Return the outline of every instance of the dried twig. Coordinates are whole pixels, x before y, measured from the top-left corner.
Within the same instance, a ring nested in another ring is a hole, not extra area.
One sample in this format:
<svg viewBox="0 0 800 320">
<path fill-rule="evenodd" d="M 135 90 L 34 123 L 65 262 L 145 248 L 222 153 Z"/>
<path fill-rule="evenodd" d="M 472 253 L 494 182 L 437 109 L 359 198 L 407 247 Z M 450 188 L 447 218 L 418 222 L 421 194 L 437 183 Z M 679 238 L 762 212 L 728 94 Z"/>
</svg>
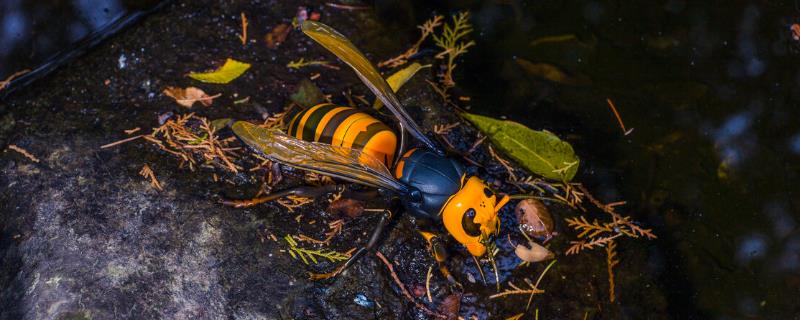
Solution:
<svg viewBox="0 0 800 320">
<path fill-rule="evenodd" d="M 626 136 L 631 133 L 634 129 L 634 128 L 627 130 L 622 120 L 620 115 L 617 110 L 614 104 L 610 98 L 607 98 L 606 101 L 616 118 L 625 136 Z"/>
<path fill-rule="evenodd" d="M 286 197 L 276 200 L 278 204 L 284 207 L 291 213 L 293 213 L 295 209 L 309 203 L 313 202 L 313 199 L 311 198 L 302 197 L 294 195 L 290 195 Z"/>
<path fill-rule="evenodd" d="M 407 63 L 409 58 L 417 53 L 421 45 L 427 37 L 433 34 L 435 28 L 442 24 L 443 16 L 437 15 L 417 27 L 421 30 L 421 36 L 415 44 L 403 53 L 393 58 L 378 63 L 377 67 L 385 67 L 394 68 Z"/>
<path fill-rule="evenodd" d="M 15 151 L 19 153 L 30 160 L 36 163 L 39 163 L 40 161 L 39 159 L 30 153 L 26 150 L 16 145 L 12 144 L 11 144 L 7 146 L 7 150 L 8 149 Z"/>
<path fill-rule="evenodd" d="M 246 45 L 247 41 L 247 33 L 248 21 L 246 16 L 244 12 L 241 12 L 241 18 L 242 32 L 240 36 L 239 34 L 239 37 L 242 43 L 242 45 Z"/>
<path fill-rule="evenodd" d="M 136 136 L 135 136 L 124 139 L 114 142 L 102 146 L 99 148 L 104 149 L 109 148 L 114 146 L 129 142 L 135 140 L 144 136 L 145 135 L 138 135 Z"/>
<path fill-rule="evenodd" d="M 430 288 L 430 283 L 432 276 L 432 271 L 433 265 L 430 265 L 426 277 L 426 294 L 429 302 L 433 302 L 431 293 Z"/>
<path fill-rule="evenodd" d="M 6 88 L 10 83 L 12 81 L 16 78 L 25 74 L 31 71 L 30 69 L 25 69 L 14 73 L 8 77 L 4 80 L 0 81 L 0 91 Z"/>
<path fill-rule="evenodd" d="M 456 122 L 451 124 L 443 125 L 434 125 L 433 129 L 434 133 L 441 135 L 449 133 L 451 130 L 459 126 L 460 126 L 461 122 Z"/>
<path fill-rule="evenodd" d="M 495 153 L 491 145 L 488 148 L 492 157 L 505 168 L 509 176 L 512 181 L 517 181 L 518 179 L 516 175 L 512 166 L 511 166 L 509 161 L 502 158 Z"/>
<path fill-rule="evenodd" d="M 326 5 L 333 8 L 348 10 L 367 10 L 371 8 L 367 6 L 360 6 L 341 4 L 337 3 L 327 2 Z"/>
<path fill-rule="evenodd" d="M 540 294 L 546 292 L 537 288 L 526 279 L 526 283 L 529 285 L 530 289 L 523 289 L 517 286 L 509 281 L 509 286 L 514 290 L 506 290 L 500 293 L 495 294 L 490 296 L 490 299 L 493 299 L 506 296 L 513 295 L 525 295 Z"/>
<path fill-rule="evenodd" d="M 390 273 L 396 284 L 400 289 L 404 296 L 418 308 L 427 314 L 439 318 L 447 318 L 445 315 L 432 311 L 420 303 L 416 301 L 399 278 L 395 272 L 393 266 L 387 259 L 380 251 L 376 251 L 376 255 L 388 268 Z"/>
<path fill-rule="evenodd" d="M 607 266 L 609 285 L 609 299 L 612 304 L 615 300 L 615 285 L 613 268 L 620 262 L 617 258 L 616 246 L 616 242 L 612 241 L 609 241 L 607 246 L 606 246 Z"/>
</svg>

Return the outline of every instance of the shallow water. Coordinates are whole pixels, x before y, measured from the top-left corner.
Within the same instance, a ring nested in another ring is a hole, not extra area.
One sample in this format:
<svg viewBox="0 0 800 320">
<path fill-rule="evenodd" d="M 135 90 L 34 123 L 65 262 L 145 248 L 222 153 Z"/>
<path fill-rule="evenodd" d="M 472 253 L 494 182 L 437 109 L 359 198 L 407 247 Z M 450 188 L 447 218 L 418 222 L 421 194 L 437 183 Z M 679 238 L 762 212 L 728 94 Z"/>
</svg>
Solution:
<svg viewBox="0 0 800 320">
<path fill-rule="evenodd" d="M 376 59 L 391 57 L 416 39 L 416 26 L 435 13 L 471 10 L 477 43 L 458 65 L 456 94 L 470 97 L 470 112 L 511 119 L 537 129 L 548 129 L 571 143 L 583 162 L 575 180 L 585 183 L 602 201 L 628 201 L 621 211 L 655 229 L 659 240 L 620 243 L 621 264 L 617 268 L 618 302 L 607 304 L 604 256 L 597 252 L 575 257 L 561 257 L 543 285 L 548 292 L 532 304 L 547 318 L 577 318 L 589 313 L 595 318 L 792 318 L 800 314 L 795 298 L 800 294 L 800 201 L 797 192 L 800 152 L 800 119 L 797 60 L 800 42 L 793 39 L 788 26 L 800 20 L 800 10 L 791 2 L 771 1 L 706 3 L 671 0 L 655 2 L 610 3 L 595 1 L 565 1 L 550 3 L 506 1 L 466 2 L 455 1 L 437 5 L 376 3 L 367 12 L 336 11 L 319 4 L 325 22 L 362 41 L 355 42 Z M 161 11 L 138 30 L 166 25 L 191 40 L 178 49 L 123 40 L 121 47 L 103 48 L 89 59 L 119 63 L 123 56 L 132 59 L 130 68 L 109 65 L 86 86 L 93 92 L 82 103 L 105 99 L 116 108 L 83 109 L 71 113 L 60 131 L 75 133 L 74 125 L 96 135 L 111 135 L 110 122 L 128 120 L 148 126 L 155 114 L 170 110 L 171 102 L 154 98 L 159 86 L 180 81 L 181 71 L 225 56 L 214 42 L 205 42 L 205 35 L 234 38 L 238 10 L 269 10 L 260 4 L 231 9 L 229 3 Z M 47 26 L 14 16 L 22 1 L 0 3 L 5 15 L 3 43 L 15 43 L 0 64 L 0 76 L 47 61 L 48 57 L 125 14 L 125 2 L 87 13 L 78 7 L 101 8 L 85 1 L 42 3 L 54 17 L 76 17 L 75 27 L 42 30 L 31 26 Z M 297 297 L 292 310 L 321 310 L 326 317 L 340 317 L 355 307 L 352 296 L 375 300 L 395 295 L 387 274 L 363 266 L 352 272 L 381 280 L 329 285 L 312 284 Z M 270 67 L 260 75 L 279 77 L 284 82 L 250 79 L 237 82 L 237 93 L 249 94 L 276 110 L 286 95 L 284 83 L 295 83 L 300 74 L 284 72 L 282 64 L 314 46 L 294 38 L 279 53 L 237 48 L 235 53 Z M 396 255 L 409 283 L 424 279 L 429 257 L 404 221 L 382 246 L 384 253 Z M 526 299 L 484 300 L 495 292 L 491 278 L 489 286 L 468 283 L 461 313 L 510 317 L 523 307 Z M 160 172 L 178 181 L 179 191 L 194 201 L 211 201 L 201 196 L 231 192 L 206 181 L 198 187 L 190 174 L 175 168 L 174 173 Z M 519 60 L 553 64 L 573 77 L 583 79 L 580 84 L 554 84 L 524 70 Z M 521 284 L 521 278 L 537 276 L 544 266 L 518 270 L 512 248 L 501 240 L 501 279 Z M 275 206 L 245 212 L 270 228 L 307 230 L 287 219 L 275 218 Z M 240 275 L 234 267 L 221 276 L 251 294 L 264 284 Z M 461 278 L 478 274 L 463 254 L 455 254 L 452 270 Z M 154 160 L 164 156 L 137 150 L 120 154 L 118 161 Z M 131 73 L 108 88 L 99 85 L 110 74 L 124 69 Z M 274 261 L 268 272 L 301 274 L 284 261 Z M 347 86 L 336 79 L 322 79 L 320 86 L 330 93 Z M 254 115 L 251 109 L 208 110 L 215 115 Z M 296 5 L 275 7 L 269 16 L 291 17 Z M 605 100 L 612 99 L 629 133 L 625 135 Z M 560 222 L 562 234 L 555 242 L 562 246 L 574 235 Z M 552 210 L 558 221 L 575 212 L 553 205 Z M 253 17 L 262 34 L 275 20 Z M 374 315 L 401 317 L 420 314 L 405 310 Z M 200 27 L 181 19 L 165 24 L 179 14 L 195 18 Z M 236 267 L 249 272 L 252 263 L 236 257 Z M 9 111 L 24 104 L 24 93 L 9 103 Z M 337 71 L 359 91 L 356 80 L 343 70 Z M 358 28 L 377 21 L 382 27 L 360 32 Z M 399 295 L 388 303 L 397 309 L 405 302 Z M 13 30 L 21 25 L 29 27 L 34 37 Z M 226 296 L 242 300 L 244 295 L 234 290 Z M 11 132 L 5 141 L 24 140 Z M 13 132 L 24 132 L 24 123 L 17 123 Z M 369 229 L 356 226 L 354 236 Z M 503 232 L 512 232 L 514 224 L 509 222 Z M 264 303 L 250 300 L 230 304 Z M 141 46 L 149 49 L 134 57 Z M 160 79 L 149 84 L 157 71 Z M 67 98 L 66 106 L 78 105 Z M 507 211 L 503 219 L 514 219 Z M 61 43 L 51 39 L 72 39 Z"/>
<path fill-rule="evenodd" d="M 590 184 L 606 201 L 627 200 L 626 210 L 655 228 L 660 238 L 648 249 L 648 262 L 645 270 L 620 270 L 621 276 L 635 277 L 642 272 L 657 276 L 673 317 L 750 318 L 790 318 L 800 315 L 796 298 L 800 290 L 800 204 L 797 185 L 800 154 L 800 119 L 797 58 L 800 41 L 793 39 L 789 26 L 798 22 L 800 11 L 792 1 L 733 2 L 669 1 L 649 2 L 570 1 L 554 3 L 494 2 L 465 5 L 472 11 L 479 42 L 462 64 L 460 85 L 472 96 L 473 111 L 511 119 L 558 133 L 572 142 L 583 162 L 577 179 Z M 526 72 L 514 62 L 518 59 L 555 64 L 570 74 L 589 76 L 591 86 L 554 85 Z M 624 134 L 606 103 L 606 97 L 614 102 L 631 134 Z M 569 40 L 536 44 L 535 40 L 558 35 L 573 35 Z"/>
</svg>

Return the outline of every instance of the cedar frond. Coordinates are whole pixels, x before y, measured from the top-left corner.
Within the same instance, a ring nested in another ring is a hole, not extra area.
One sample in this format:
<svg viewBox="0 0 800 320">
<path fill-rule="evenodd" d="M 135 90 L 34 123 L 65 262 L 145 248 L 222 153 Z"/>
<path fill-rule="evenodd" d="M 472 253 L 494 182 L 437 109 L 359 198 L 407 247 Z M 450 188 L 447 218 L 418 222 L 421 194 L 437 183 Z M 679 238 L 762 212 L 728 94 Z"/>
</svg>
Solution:
<svg viewBox="0 0 800 320">
<path fill-rule="evenodd" d="M 421 35 L 417 42 L 410 48 L 403 53 L 393 58 L 381 62 L 376 65 L 380 68 L 385 67 L 394 68 L 407 63 L 409 58 L 417 53 L 421 45 L 427 37 L 434 33 L 436 27 L 441 26 L 444 17 L 440 15 L 437 15 L 423 23 L 422 25 L 417 26 L 421 31 Z"/>
<path fill-rule="evenodd" d="M 300 247 L 297 246 L 297 242 L 293 239 L 291 235 L 287 235 L 283 238 L 290 246 L 288 251 L 292 258 L 297 259 L 299 258 L 304 264 L 308 265 L 310 260 L 315 264 L 319 263 L 316 257 L 322 257 L 327 259 L 332 262 L 342 261 L 349 258 L 348 254 L 341 253 L 334 251 L 309 249 Z"/>
<path fill-rule="evenodd" d="M 609 282 L 609 299 L 612 304 L 615 300 L 615 285 L 613 268 L 620 262 L 617 257 L 616 246 L 616 241 L 609 241 L 606 247 L 607 265 L 608 276 Z"/>
</svg>

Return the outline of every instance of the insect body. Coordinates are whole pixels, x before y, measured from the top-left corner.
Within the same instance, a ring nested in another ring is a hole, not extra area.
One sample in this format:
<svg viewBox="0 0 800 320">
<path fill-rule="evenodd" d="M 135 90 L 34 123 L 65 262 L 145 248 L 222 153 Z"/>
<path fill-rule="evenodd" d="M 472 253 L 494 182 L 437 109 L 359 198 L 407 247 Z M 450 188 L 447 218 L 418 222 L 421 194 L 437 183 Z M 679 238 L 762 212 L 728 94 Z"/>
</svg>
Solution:
<svg viewBox="0 0 800 320">
<path fill-rule="evenodd" d="M 489 259 L 493 262 L 492 249 L 500 224 L 497 212 L 508 202 L 508 195 L 501 199 L 478 177 L 465 175 L 466 169 L 456 160 L 445 156 L 438 146 L 425 136 L 403 108 L 387 83 L 367 59 L 345 37 L 326 25 L 306 20 L 302 25 L 303 32 L 332 52 L 353 68 L 361 79 L 399 120 L 399 147 L 397 136 L 389 127 L 367 114 L 353 108 L 327 104 L 321 104 L 302 111 L 294 116 L 286 133 L 273 129 L 265 129 L 240 120 L 232 125 L 233 132 L 249 146 L 268 157 L 283 164 L 391 192 L 398 198 L 408 212 L 416 216 L 439 221 L 453 238 L 465 246 L 473 257 L 480 257 L 488 252 Z M 390 214 L 384 213 L 368 244 L 360 249 L 340 268 L 324 277 L 336 275 L 353 263 L 375 245 L 382 230 L 387 225 Z M 429 243 L 442 272 L 452 281 L 450 274 L 442 264 L 446 257 L 435 233 L 419 230 Z M 342 188 L 321 187 L 317 189 L 302 187 L 279 192 L 274 196 L 291 194 L 314 196 Z M 423 146 L 403 152 L 405 130 L 421 142 Z M 403 154 L 396 159 L 395 154 Z"/>
<path fill-rule="evenodd" d="M 373 157 L 380 160 L 387 166 L 391 166 L 397 146 L 397 137 L 393 131 L 383 123 L 369 115 L 354 108 L 334 105 L 327 103 L 305 109 L 294 116 L 287 131 L 289 135 L 307 141 L 325 143 L 341 147 L 359 149 Z"/>
</svg>

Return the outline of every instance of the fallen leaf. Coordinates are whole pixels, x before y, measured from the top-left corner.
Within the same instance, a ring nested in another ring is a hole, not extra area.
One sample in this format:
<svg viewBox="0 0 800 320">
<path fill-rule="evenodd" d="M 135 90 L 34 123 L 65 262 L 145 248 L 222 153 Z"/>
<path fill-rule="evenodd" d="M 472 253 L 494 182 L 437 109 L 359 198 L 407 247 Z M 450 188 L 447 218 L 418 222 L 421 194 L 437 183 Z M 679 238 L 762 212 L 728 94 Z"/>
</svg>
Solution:
<svg viewBox="0 0 800 320">
<path fill-rule="evenodd" d="M 408 66 L 398 71 L 391 75 L 386 79 L 391 88 L 395 93 L 406 83 L 420 70 L 424 68 L 430 67 L 432 65 L 421 65 L 415 62 Z M 373 104 L 373 108 L 377 110 L 383 106 L 382 102 L 377 98 Z"/>
<path fill-rule="evenodd" d="M 207 83 L 226 84 L 242 75 L 246 71 L 250 68 L 250 64 L 241 62 L 228 58 L 224 64 L 224 65 L 214 71 L 201 73 L 195 72 L 191 72 L 188 76 L 196 80 Z"/>
<path fill-rule="evenodd" d="M 583 75 L 574 76 L 574 77 L 567 74 L 559 68 L 553 65 L 545 63 L 534 63 L 522 58 L 514 59 L 518 65 L 527 73 L 559 84 L 572 85 L 590 85 L 591 81 L 589 78 Z"/>
<path fill-rule="evenodd" d="M 458 319 L 459 311 L 460 310 L 461 296 L 458 294 L 451 294 L 444 298 L 444 299 L 438 308 L 438 311 L 443 314 L 449 319 Z"/>
<path fill-rule="evenodd" d="M 180 105 L 188 108 L 192 107 L 194 103 L 199 102 L 205 106 L 209 106 L 213 103 L 213 99 L 222 95 L 219 94 L 212 96 L 207 95 L 204 91 L 198 88 L 194 87 L 181 88 L 177 87 L 168 87 L 162 92 L 166 95 L 174 99 Z"/>
<path fill-rule="evenodd" d="M 522 231 L 529 235 L 545 241 L 553 237 L 554 233 L 553 231 L 554 226 L 552 217 L 547 209 L 541 201 L 534 199 L 524 199 L 518 203 L 515 209 L 516 217 Z"/>
<path fill-rule="evenodd" d="M 531 262 L 538 262 L 546 260 L 553 259 L 554 255 L 551 251 L 544 247 L 534 242 L 530 242 L 527 244 L 531 247 L 529 248 L 521 244 L 518 244 L 515 249 L 515 253 L 518 257 L 524 261 Z"/>
<path fill-rule="evenodd" d="M 560 139 L 552 133 L 545 130 L 539 131 L 533 130 L 519 123 L 506 120 L 499 120 L 488 117 L 467 113 L 460 114 L 474 125 L 487 136 L 494 145 L 529 171 L 550 179 L 568 181 L 572 179 L 576 173 L 579 165 L 579 160 L 570 144 Z"/>
<path fill-rule="evenodd" d="M 218 131 L 226 127 L 234 121 L 230 118 L 219 118 L 221 119 L 216 119 L 211 122 L 211 126 L 214 131 Z"/>
<path fill-rule="evenodd" d="M 303 79 L 298 85 L 295 93 L 290 96 L 291 100 L 299 105 L 304 108 L 312 107 L 316 105 L 325 101 L 324 95 L 318 87 L 314 83 L 307 79 Z"/>
<path fill-rule="evenodd" d="M 346 215 L 351 218 L 355 218 L 359 216 L 363 213 L 364 209 L 364 202 L 353 199 L 341 198 L 330 203 L 327 212 L 338 215 Z"/>
<path fill-rule="evenodd" d="M 268 48 L 273 49 L 277 48 L 281 43 L 285 41 L 285 40 L 292 28 L 286 23 L 282 23 L 274 27 L 271 32 L 266 35 L 265 40 Z"/>
</svg>

